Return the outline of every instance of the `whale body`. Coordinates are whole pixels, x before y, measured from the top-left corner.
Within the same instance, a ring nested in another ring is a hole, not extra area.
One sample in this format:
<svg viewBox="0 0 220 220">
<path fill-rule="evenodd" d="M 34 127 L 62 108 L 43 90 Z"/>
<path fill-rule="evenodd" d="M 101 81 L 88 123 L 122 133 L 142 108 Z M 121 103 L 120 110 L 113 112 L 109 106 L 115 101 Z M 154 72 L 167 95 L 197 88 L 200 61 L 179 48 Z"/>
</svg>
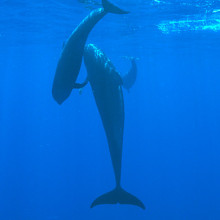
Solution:
<svg viewBox="0 0 220 220">
<path fill-rule="evenodd" d="M 93 44 L 88 44 L 90 45 L 85 46 L 84 53 L 84 61 L 87 71 L 87 77 L 92 89 L 93 94 L 96 102 L 97 107 L 101 117 L 102 122 L 106 135 L 108 144 L 115 177 L 116 185 L 115 189 L 99 197 L 92 203 L 91 207 L 102 204 L 114 204 L 118 203 L 123 204 L 130 204 L 138 206 L 145 210 L 144 204 L 137 198 L 131 194 L 122 189 L 120 182 L 121 182 L 121 170 L 122 152 L 123 142 L 124 120 L 124 101 L 123 97 L 122 86 L 123 82 L 121 77 L 117 71 L 108 57 L 99 49 Z"/>
<path fill-rule="evenodd" d="M 53 82 L 52 91 L 52 95 L 55 100 L 58 104 L 62 104 L 69 96 L 73 88 L 80 88 L 86 85 L 86 82 L 82 83 L 83 84 L 76 83 L 77 78 L 80 70 L 84 48 L 87 39 L 89 34 L 97 22 L 101 20 L 107 13 L 123 14 L 127 14 L 128 12 L 123 10 L 112 4 L 106 0 L 102 0 L 102 4 L 103 8 L 99 8 L 91 12 L 75 29 L 69 37 L 66 42 L 57 65 L 55 76 Z"/>
</svg>

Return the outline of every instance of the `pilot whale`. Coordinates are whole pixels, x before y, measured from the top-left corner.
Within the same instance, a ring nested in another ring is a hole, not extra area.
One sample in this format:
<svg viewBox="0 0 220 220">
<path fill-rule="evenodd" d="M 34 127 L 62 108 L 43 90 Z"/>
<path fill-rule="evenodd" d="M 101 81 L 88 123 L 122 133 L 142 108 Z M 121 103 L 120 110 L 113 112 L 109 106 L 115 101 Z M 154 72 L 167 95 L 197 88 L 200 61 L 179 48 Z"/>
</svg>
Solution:
<svg viewBox="0 0 220 220">
<path fill-rule="evenodd" d="M 124 104 L 122 88 L 123 81 L 119 74 L 116 70 L 109 58 L 99 49 L 93 44 L 88 44 L 90 45 L 85 46 L 84 53 L 84 62 L 86 67 L 87 73 L 87 78 L 91 86 L 98 110 L 100 114 L 103 126 L 106 134 L 112 163 L 115 177 L 116 185 L 115 189 L 107 193 L 102 195 L 96 199 L 94 201 L 91 205 L 91 208 L 97 205 L 104 204 L 114 204 L 118 203 L 123 204 L 129 204 L 138 206 L 145 210 L 144 204 L 137 198 L 131 194 L 122 189 L 120 182 L 121 182 L 121 173 L 122 151 L 123 142 L 124 120 Z"/>
<path fill-rule="evenodd" d="M 80 88 L 86 85 L 86 81 L 81 84 L 76 83 L 77 78 L 80 70 L 84 48 L 87 39 L 89 34 L 97 22 L 103 18 L 107 13 L 123 14 L 127 14 L 128 12 L 121 9 L 106 0 L 102 0 L 102 4 L 103 8 L 100 8 L 92 11 L 75 29 L 69 37 L 66 42 L 57 65 L 55 76 L 53 82 L 52 91 L 52 95 L 55 100 L 58 104 L 62 104 L 69 96 L 73 88 Z"/>
</svg>

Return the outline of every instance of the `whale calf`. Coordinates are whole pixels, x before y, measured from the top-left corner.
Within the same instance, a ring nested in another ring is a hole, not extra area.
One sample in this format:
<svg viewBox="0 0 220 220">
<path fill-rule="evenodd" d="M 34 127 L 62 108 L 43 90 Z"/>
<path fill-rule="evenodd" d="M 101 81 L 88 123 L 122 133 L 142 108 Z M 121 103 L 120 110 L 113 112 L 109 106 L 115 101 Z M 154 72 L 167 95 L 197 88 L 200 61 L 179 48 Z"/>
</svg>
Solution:
<svg viewBox="0 0 220 220">
<path fill-rule="evenodd" d="M 100 8 L 92 11 L 75 29 L 69 37 L 66 42 L 63 49 L 59 60 L 57 66 L 52 88 L 52 95 L 55 100 L 58 104 L 62 104 L 69 96 L 73 88 L 80 88 L 86 85 L 86 82 L 79 84 L 75 83 L 77 78 L 80 70 L 84 48 L 87 39 L 89 34 L 97 22 L 103 18 L 107 13 L 123 14 L 127 14 L 128 12 L 121 9 L 106 0 L 102 0 L 102 4 L 103 8 Z"/>
<path fill-rule="evenodd" d="M 129 204 L 138 206 L 145 210 L 144 204 L 137 198 L 131 194 L 122 189 L 120 182 L 121 182 L 121 172 L 122 150 L 123 142 L 124 120 L 124 102 L 123 97 L 122 86 L 123 82 L 121 77 L 114 67 L 112 63 L 104 53 L 93 44 L 88 44 L 90 45 L 85 46 L 84 53 L 84 61 L 87 71 L 87 77 L 92 89 L 93 94 L 95 99 L 98 110 L 100 114 L 103 126 L 106 134 L 112 163 L 115 177 L 116 185 L 115 189 L 99 197 L 92 203 L 91 207 L 102 204 L 114 204 L 118 203 L 123 204 Z"/>
</svg>

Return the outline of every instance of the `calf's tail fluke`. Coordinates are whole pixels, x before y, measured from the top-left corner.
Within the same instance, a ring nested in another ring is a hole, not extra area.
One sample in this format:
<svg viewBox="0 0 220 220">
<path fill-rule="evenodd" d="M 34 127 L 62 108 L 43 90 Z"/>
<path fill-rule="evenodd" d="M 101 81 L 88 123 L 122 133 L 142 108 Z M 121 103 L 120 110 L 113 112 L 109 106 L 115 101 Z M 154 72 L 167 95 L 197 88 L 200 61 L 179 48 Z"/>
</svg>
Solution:
<svg viewBox="0 0 220 220">
<path fill-rule="evenodd" d="M 116 203 L 124 204 L 128 204 L 137 206 L 143 209 L 145 209 L 145 207 L 143 203 L 136 197 L 122 189 L 121 187 L 118 187 L 113 190 L 109 192 L 102 195 L 93 201 L 91 208 L 92 208 L 95 206 L 105 204 L 118 204 Z"/>
<path fill-rule="evenodd" d="M 102 0 L 102 5 L 105 11 L 110 13 L 121 14 L 127 14 L 130 12 L 121 9 L 118 7 L 114 5 L 107 0 Z"/>
</svg>

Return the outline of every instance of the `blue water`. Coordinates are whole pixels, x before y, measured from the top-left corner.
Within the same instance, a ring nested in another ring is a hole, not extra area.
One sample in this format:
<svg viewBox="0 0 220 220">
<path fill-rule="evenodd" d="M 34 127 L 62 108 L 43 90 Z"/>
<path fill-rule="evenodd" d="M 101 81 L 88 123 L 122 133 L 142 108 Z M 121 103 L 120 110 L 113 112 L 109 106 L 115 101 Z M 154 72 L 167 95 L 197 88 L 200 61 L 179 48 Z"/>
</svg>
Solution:
<svg viewBox="0 0 220 220">
<path fill-rule="evenodd" d="M 87 43 L 94 43 L 105 52 L 122 75 L 130 69 L 130 61 L 125 56 L 137 57 L 138 74 L 136 82 L 129 93 L 124 89 L 125 115 L 125 122 L 122 169 L 122 186 L 142 200 L 146 207 L 145 212 L 136 206 L 118 205 L 107 205 L 90 208 L 92 201 L 98 196 L 114 187 L 114 175 L 105 134 L 99 114 L 89 85 L 84 88 L 81 95 L 74 89 L 71 95 L 60 107 L 52 97 L 51 90 L 56 67 L 64 42 L 76 26 L 91 10 L 100 6 L 100 1 L 48 0 L 1 0 L 0 5 L 0 177 L 0 220 L 34 220 L 107 219 L 192 220 L 220 220 L 220 70 L 219 52 L 220 48 L 220 2 L 216 0 L 165 0 L 161 1 L 157 0 L 111 0 L 132 13 L 125 15 L 108 15 L 96 25 L 89 37 Z M 85 79 L 86 71 L 83 63 L 78 81 Z"/>
</svg>

